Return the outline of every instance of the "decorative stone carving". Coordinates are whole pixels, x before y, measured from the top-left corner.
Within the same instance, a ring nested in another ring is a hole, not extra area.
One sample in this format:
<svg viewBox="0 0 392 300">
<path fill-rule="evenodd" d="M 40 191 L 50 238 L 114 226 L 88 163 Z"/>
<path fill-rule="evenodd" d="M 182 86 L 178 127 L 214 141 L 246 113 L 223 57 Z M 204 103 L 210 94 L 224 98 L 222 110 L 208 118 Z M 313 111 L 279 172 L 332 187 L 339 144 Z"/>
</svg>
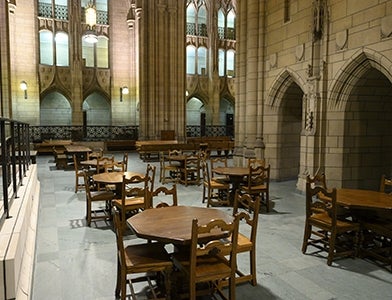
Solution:
<svg viewBox="0 0 392 300">
<path fill-rule="evenodd" d="M 297 61 L 300 61 L 304 59 L 305 45 L 303 44 L 299 45 L 298 45 L 295 50 L 295 54 Z"/>
<path fill-rule="evenodd" d="M 322 38 L 324 27 L 324 23 L 325 11 L 326 11 L 325 7 L 324 0 L 314 0 L 313 3 L 313 39 L 315 40 L 319 40 Z"/>
<path fill-rule="evenodd" d="M 346 28 L 346 30 L 339 32 L 336 35 L 336 45 L 338 50 L 342 50 L 343 49 L 347 46 L 348 35 L 348 31 Z"/>
<path fill-rule="evenodd" d="M 392 14 L 381 19 L 381 34 L 382 38 L 391 37 L 392 35 Z"/>
<path fill-rule="evenodd" d="M 40 90 L 43 91 L 44 91 L 51 86 L 52 82 L 54 82 L 55 74 L 55 68 L 56 67 L 52 66 L 39 65 L 39 75 L 40 81 L 39 79 L 40 86 Z"/>
<path fill-rule="evenodd" d="M 269 59 L 270 65 L 271 68 L 275 68 L 277 65 L 277 55 L 278 54 L 274 53 L 270 55 L 270 61 Z"/>
</svg>

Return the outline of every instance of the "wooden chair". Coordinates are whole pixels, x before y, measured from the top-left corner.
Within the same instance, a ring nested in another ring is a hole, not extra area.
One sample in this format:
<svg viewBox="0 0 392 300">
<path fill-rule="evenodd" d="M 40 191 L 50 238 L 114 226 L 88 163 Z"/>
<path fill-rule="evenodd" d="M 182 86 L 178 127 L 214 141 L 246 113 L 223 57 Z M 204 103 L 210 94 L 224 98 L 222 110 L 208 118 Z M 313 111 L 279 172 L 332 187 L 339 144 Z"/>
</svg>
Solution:
<svg viewBox="0 0 392 300">
<path fill-rule="evenodd" d="M 337 210 L 336 187 L 332 191 L 328 191 L 324 188 L 318 185 L 314 185 L 313 179 L 308 174 L 306 185 L 306 214 L 304 235 L 302 247 L 302 252 L 305 254 L 309 245 L 328 252 L 327 263 L 330 267 L 334 258 L 338 257 L 357 256 L 358 239 L 360 228 L 359 223 L 337 219 Z M 320 200 L 319 196 L 321 192 L 329 201 Z M 340 236 L 346 237 L 341 242 L 337 242 Z"/>
<path fill-rule="evenodd" d="M 193 154 L 187 154 L 184 162 L 184 166 L 180 168 L 181 177 L 180 178 L 180 182 L 184 184 L 187 186 L 190 184 L 195 184 L 199 185 L 200 183 L 200 158 L 199 154 L 195 154 L 191 153 Z"/>
<path fill-rule="evenodd" d="M 379 211 L 372 215 L 373 218 L 367 217 L 361 220 L 361 225 L 364 238 L 361 249 L 361 257 L 368 257 L 374 259 L 381 264 L 388 268 L 391 273 L 392 271 L 392 216 L 387 212 Z M 392 179 L 388 178 L 384 175 L 381 175 L 380 192 L 391 194 L 392 184 Z"/>
<path fill-rule="evenodd" d="M 116 298 L 126 299 L 127 283 L 129 284 L 131 293 L 131 298 L 135 300 L 136 299 L 136 294 L 133 285 L 134 282 L 139 282 L 146 281 L 152 294 L 154 297 L 153 299 L 169 299 L 170 291 L 170 274 L 173 266 L 170 257 L 166 251 L 162 244 L 154 243 L 135 244 L 124 246 L 122 224 L 120 218 L 120 212 L 115 208 L 113 208 L 114 221 L 117 245 L 117 281 L 115 291 Z M 157 293 L 156 286 L 152 286 L 152 280 L 156 280 L 158 274 L 163 274 L 164 278 L 164 290 Z M 137 278 L 130 278 L 132 274 L 141 274 L 145 275 Z"/>
<path fill-rule="evenodd" d="M 125 152 L 121 161 L 115 161 L 114 163 L 113 170 L 116 171 L 123 172 L 127 171 L 128 167 L 128 153 Z"/>
<path fill-rule="evenodd" d="M 214 172 L 214 168 L 221 167 L 227 167 L 228 165 L 227 157 L 217 157 L 213 158 L 210 158 L 211 174 L 211 179 L 217 182 L 225 183 L 229 183 L 230 182 L 228 176 L 215 174 Z"/>
<path fill-rule="evenodd" d="M 120 211 L 121 221 L 124 231 L 127 229 L 126 222 L 127 215 L 131 213 L 136 213 L 141 210 L 150 207 L 150 189 L 149 191 L 146 179 L 137 175 L 127 179 L 125 175 L 123 177 L 121 199 L 114 199 L 112 202 L 113 207 L 115 207 Z M 143 182 L 143 186 L 138 185 Z"/>
<path fill-rule="evenodd" d="M 201 166 L 203 177 L 203 197 L 202 202 L 204 203 L 207 199 L 207 207 L 212 206 L 230 206 L 230 200 L 229 196 L 230 190 L 230 183 L 224 183 L 220 182 L 210 179 L 210 174 L 208 165 L 207 161 L 202 161 Z"/>
<path fill-rule="evenodd" d="M 187 299 L 195 300 L 197 293 L 196 286 L 200 283 L 207 282 L 213 285 L 212 291 L 216 291 L 224 299 L 235 299 L 235 284 L 236 258 L 238 238 L 238 218 L 235 218 L 232 223 L 227 223 L 220 219 L 212 220 L 207 225 L 199 225 L 197 219 L 192 220 L 192 235 L 190 249 L 186 254 L 183 252 L 175 252 L 173 255 L 173 263 L 184 275 L 189 281 L 189 296 Z M 206 240 L 205 235 L 217 231 L 227 233 L 230 238 L 226 239 Z M 221 280 L 228 280 L 229 284 L 229 297 L 227 298 L 222 291 Z"/>
<path fill-rule="evenodd" d="M 167 182 L 178 182 L 180 173 L 179 172 L 179 166 L 178 164 L 174 164 L 170 159 L 170 157 L 166 157 L 164 153 L 165 152 L 160 152 L 159 158 L 160 160 L 160 176 L 159 180 L 163 185 Z"/>
<path fill-rule="evenodd" d="M 173 184 L 172 188 L 170 190 L 168 187 L 162 186 L 159 187 L 154 190 L 151 194 L 151 207 L 156 208 L 166 207 L 171 206 L 177 206 L 178 204 L 177 191 L 176 184 Z"/>
<path fill-rule="evenodd" d="M 259 166 L 253 167 L 249 165 L 249 171 L 247 176 L 247 180 L 246 184 L 241 187 L 242 192 L 256 196 L 259 195 L 261 196 L 262 204 L 266 205 L 266 211 L 269 212 L 270 210 L 269 192 L 270 170 L 270 166 Z"/>
<path fill-rule="evenodd" d="M 66 169 L 68 165 L 68 161 L 67 156 L 64 152 L 65 151 L 60 151 L 56 149 L 57 148 L 53 146 L 53 153 L 55 161 L 56 167 L 57 169 L 62 170 Z"/>
<path fill-rule="evenodd" d="M 98 147 L 99 148 L 93 148 L 92 151 L 87 153 L 87 160 L 95 159 L 99 158 L 103 156 L 103 149 Z"/>
<path fill-rule="evenodd" d="M 102 220 L 111 220 L 111 202 L 114 197 L 114 193 L 107 191 L 102 191 L 96 190 L 95 184 L 87 171 L 85 171 L 81 174 L 83 174 L 86 193 L 86 215 L 87 225 L 91 227 L 91 221 L 99 219 Z M 93 203 L 97 202 L 105 202 L 105 208 L 93 209 Z"/>
<path fill-rule="evenodd" d="M 79 166 L 77 158 L 75 154 L 73 156 L 74 169 L 75 173 L 75 193 L 76 193 L 80 190 L 84 190 L 85 188 L 85 183 L 83 180 L 81 183 L 80 179 L 84 180 L 84 173 L 89 171 L 87 170 L 89 169 Z"/>
<path fill-rule="evenodd" d="M 260 201 L 259 197 L 252 197 L 248 194 L 240 195 L 238 191 L 236 191 L 234 202 L 233 215 L 234 216 L 241 212 L 244 213 L 241 215 L 243 223 L 247 225 L 250 230 L 244 230 L 244 227 L 242 227 L 239 233 L 238 240 L 237 253 L 249 252 L 250 270 L 249 274 L 245 274 L 237 268 L 236 273 L 237 275 L 236 280 L 236 284 L 249 281 L 253 286 L 257 286 L 256 258 L 256 243 L 258 220 L 260 205 Z"/>
<path fill-rule="evenodd" d="M 385 178 L 387 177 L 383 174 L 381 177 L 380 190 L 380 192 L 392 194 L 392 179 L 390 178 Z"/>
<path fill-rule="evenodd" d="M 263 159 L 249 158 L 248 161 L 248 167 L 252 166 L 254 168 L 258 166 L 261 166 L 265 167 L 266 166 L 266 162 L 264 158 Z"/>
</svg>

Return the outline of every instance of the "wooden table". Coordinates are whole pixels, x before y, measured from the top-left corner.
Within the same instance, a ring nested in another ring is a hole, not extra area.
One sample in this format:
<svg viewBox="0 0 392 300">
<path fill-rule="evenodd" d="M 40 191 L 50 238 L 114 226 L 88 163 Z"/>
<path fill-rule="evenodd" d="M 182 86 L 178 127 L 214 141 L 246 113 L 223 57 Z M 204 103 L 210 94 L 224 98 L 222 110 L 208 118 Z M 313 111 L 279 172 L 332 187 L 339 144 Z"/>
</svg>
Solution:
<svg viewBox="0 0 392 300">
<path fill-rule="evenodd" d="M 228 176 L 230 181 L 232 185 L 230 196 L 230 200 L 232 204 L 233 203 L 236 190 L 239 189 L 240 184 L 243 182 L 245 175 L 246 177 L 249 173 L 249 168 L 247 167 L 218 167 L 211 170 L 216 174 Z"/>
<path fill-rule="evenodd" d="M 337 189 L 337 202 L 341 205 L 354 209 L 383 210 L 390 210 L 392 213 L 392 195 L 377 191 L 356 189 Z"/>
<path fill-rule="evenodd" d="M 80 162 L 87 159 L 87 154 L 92 151 L 90 148 L 82 145 L 75 145 L 71 144 L 69 145 L 64 145 L 65 149 L 65 150 L 68 154 L 73 155 L 75 154 L 78 162 Z"/>
<path fill-rule="evenodd" d="M 81 165 L 84 165 L 93 167 L 97 167 L 98 161 L 97 159 L 91 159 L 89 160 L 85 160 L 80 162 Z M 106 163 L 109 161 L 105 159 L 99 161 L 99 167 L 104 167 L 105 163 Z"/>
<path fill-rule="evenodd" d="M 125 175 L 127 179 L 129 179 L 134 176 L 139 176 L 143 178 L 144 174 L 136 172 L 126 171 L 128 172 L 105 172 L 93 175 L 93 180 L 99 183 L 106 184 L 113 184 L 117 187 L 115 192 L 117 196 L 121 196 L 122 192 L 122 186 L 123 176 Z"/>
<path fill-rule="evenodd" d="M 127 221 L 128 225 L 132 228 L 138 237 L 150 240 L 154 240 L 166 243 L 172 243 L 178 245 L 186 245 L 190 244 L 191 236 L 192 220 L 196 218 L 199 224 L 206 224 L 213 219 L 221 219 L 226 222 L 230 222 L 233 220 L 233 216 L 229 215 L 225 212 L 221 210 L 212 208 L 185 206 L 172 206 L 169 207 L 150 209 L 145 210 L 131 217 Z M 217 238 L 222 237 L 221 231 L 219 234 L 212 236 Z M 205 238 L 211 238 L 211 235 Z"/>
</svg>

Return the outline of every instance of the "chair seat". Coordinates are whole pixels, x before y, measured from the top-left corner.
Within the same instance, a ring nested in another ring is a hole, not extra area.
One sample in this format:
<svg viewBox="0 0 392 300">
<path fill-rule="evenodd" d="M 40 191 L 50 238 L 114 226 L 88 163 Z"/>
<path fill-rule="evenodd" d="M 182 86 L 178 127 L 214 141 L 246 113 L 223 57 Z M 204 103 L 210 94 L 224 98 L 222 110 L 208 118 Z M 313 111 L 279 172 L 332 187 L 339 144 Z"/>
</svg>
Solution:
<svg viewBox="0 0 392 300">
<path fill-rule="evenodd" d="M 250 187 L 250 188 L 247 186 L 243 186 L 242 188 L 244 192 L 249 193 L 254 193 L 259 191 L 263 191 L 267 189 L 267 185 L 263 184 L 259 184 L 261 185 L 255 185 Z"/>
<path fill-rule="evenodd" d="M 253 244 L 251 240 L 243 234 L 239 233 L 238 236 L 237 248 L 237 252 L 246 252 L 251 250 L 253 246 Z"/>
<path fill-rule="evenodd" d="M 145 200 L 144 197 L 131 197 L 125 199 L 125 206 L 127 209 L 132 208 L 132 209 L 140 206 L 141 207 L 143 208 L 145 203 L 144 200 Z M 121 209 L 122 207 L 122 200 L 120 199 L 114 199 L 112 202 L 112 204 Z"/>
<path fill-rule="evenodd" d="M 314 224 L 319 226 L 326 227 L 331 227 L 332 225 L 332 220 L 328 213 L 316 213 L 309 217 L 309 221 Z M 336 222 L 337 231 L 340 232 L 340 231 L 359 230 L 360 225 L 358 223 L 348 221 L 338 220 Z"/>
<path fill-rule="evenodd" d="M 130 245 L 125 248 L 125 260 L 127 269 L 132 269 L 132 271 L 144 272 L 160 270 L 167 267 L 171 267 L 172 265 L 169 254 L 166 251 L 162 244 L 154 243 L 145 243 L 147 244 Z"/>
<path fill-rule="evenodd" d="M 91 200 L 94 201 L 105 201 L 109 199 L 114 197 L 114 193 L 109 191 L 91 191 Z"/>
<path fill-rule="evenodd" d="M 211 179 L 209 185 L 210 183 L 211 188 L 214 189 L 229 189 L 230 187 L 231 186 L 227 183 L 224 183 L 216 181 Z"/>
</svg>

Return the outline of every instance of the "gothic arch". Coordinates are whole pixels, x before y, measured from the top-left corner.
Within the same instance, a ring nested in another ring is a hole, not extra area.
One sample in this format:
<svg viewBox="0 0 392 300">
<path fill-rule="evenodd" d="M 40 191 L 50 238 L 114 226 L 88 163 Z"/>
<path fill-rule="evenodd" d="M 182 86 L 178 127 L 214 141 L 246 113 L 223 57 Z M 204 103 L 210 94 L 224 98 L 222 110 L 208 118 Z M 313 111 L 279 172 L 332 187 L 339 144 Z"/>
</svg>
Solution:
<svg viewBox="0 0 392 300">
<path fill-rule="evenodd" d="M 267 99 L 266 104 L 272 107 L 281 107 L 281 102 L 285 93 L 292 83 L 296 83 L 304 92 L 305 82 L 297 73 L 290 69 L 286 68 L 278 75 L 275 81 L 269 91 Z"/>
<path fill-rule="evenodd" d="M 391 83 L 392 81 L 392 61 L 378 52 L 367 48 L 363 48 L 352 55 L 350 59 L 346 63 L 339 71 L 335 77 L 331 85 L 332 87 L 329 99 L 329 108 L 333 110 L 335 108 L 341 109 L 345 107 L 353 88 L 364 73 L 373 68 L 379 71 L 388 78 Z"/>
</svg>

